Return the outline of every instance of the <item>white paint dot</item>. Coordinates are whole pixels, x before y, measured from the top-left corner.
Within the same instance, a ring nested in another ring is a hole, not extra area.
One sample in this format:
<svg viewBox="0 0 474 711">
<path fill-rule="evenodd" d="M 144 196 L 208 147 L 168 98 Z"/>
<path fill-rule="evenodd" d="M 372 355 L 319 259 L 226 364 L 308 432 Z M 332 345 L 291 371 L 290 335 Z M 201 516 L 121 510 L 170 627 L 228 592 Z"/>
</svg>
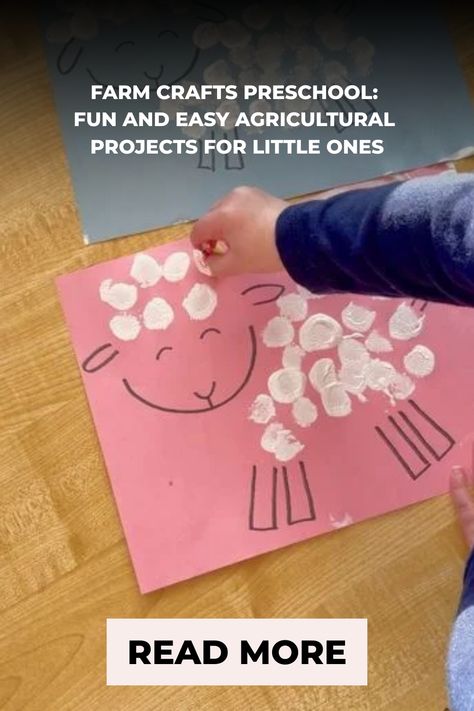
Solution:
<svg viewBox="0 0 474 711">
<path fill-rule="evenodd" d="M 299 333 L 299 341 L 302 348 L 308 352 L 332 348 L 338 344 L 342 338 L 342 327 L 337 321 L 328 315 L 319 313 L 311 316 L 307 319 L 301 327 Z"/>
<path fill-rule="evenodd" d="M 261 439 L 261 445 L 264 450 L 274 454 L 276 459 L 280 461 L 288 461 L 298 454 L 305 446 L 297 440 L 291 432 L 280 423 L 271 423 L 265 430 Z"/>
<path fill-rule="evenodd" d="M 289 344 L 292 342 L 294 335 L 294 328 L 288 319 L 283 317 L 277 316 L 269 320 L 262 334 L 263 343 L 268 347 L 281 347 Z"/>
<path fill-rule="evenodd" d="M 350 302 L 343 310 L 341 315 L 344 325 L 349 329 L 354 331 L 365 332 L 370 329 L 376 317 L 376 312 L 359 305 Z"/>
<path fill-rule="evenodd" d="M 394 398 L 400 400 L 408 398 L 415 390 L 415 383 L 404 373 L 399 373 L 397 372 L 393 378 L 389 386 L 389 394 Z"/>
<path fill-rule="evenodd" d="M 184 252 L 174 252 L 167 257 L 163 266 L 163 277 L 169 282 L 176 282 L 182 280 L 187 274 L 190 264 L 190 258 L 188 253 Z"/>
<path fill-rule="evenodd" d="M 388 391 L 390 385 L 396 377 L 396 371 L 394 367 L 391 363 L 377 359 L 372 359 L 367 366 L 366 372 L 367 384 L 370 389 L 377 391 Z"/>
<path fill-rule="evenodd" d="M 280 312 L 280 315 L 287 318 L 291 321 L 301 321 L 305 319 L 307 315 L 308 307 L 307 302 L 300 294 L 292 293 L 293 294 L 282 295 L 276 302 Z"/>
<path fill-rule="evenodd" d="M 232 82 L 232 76 L 229 64 L 223 59 L 219 59 L 204 69 L 203 76 L 206 84 L 228 84 Z"/>
<path fill-rule="evenodd" d="M 111 279 L 107 279 L 102 281 L 99 288 L 99 294 L 102 301 L 119 310 L 126 310 L 134 306 L 137 300 L 138 293 L 136 286 L 129 284 L 118 282 L 114 284 Z"/>
<path fill-rule="evenodd" d="M 282 364 L 285 367 L 300 368 L 303 359 L 306 353 L 299 345 L 293 344 L 289 344 L 283 349 Z"/>
<path fill-rule="evenodd" d="M 377 330 L 373 330 L 369 335 L 365 341 L 365 345 L 367 349 L 371 352 L 376 353 L 382 353 L 389 352 L 393 351 L 393 347 L 390 341 L 386 338 L 381 335 Z"/>
<path fill-rule="evenodd" d="M 338 383 L 334 383 L 324 388 L 321 393 L 321 398 L 323 406 L 328 416 L 335 417 L 344 417 L 349 415 L 352 410 L 352 404 L 350 398 L 342 384 Z"/>
<path fill-rule="evenodd" d="M 363 344 L 354 338 L 345 338 L 338 344 L 338 355 L 341 363 L 351 363 L 355 362 L 364 364 L 369 362 L 370 358 L 370 354 L 369 353 Z"/>
<path fill-rule="evenodd" d="M 138 282 L 141 287 L 145 288 L 153 286 L 158 282 L 162 275 L 162 269 L 156 260 L 148 254 L 137 254 L 134 258 L 130 273 L 132 277 Z"/>
<path fill-rule="evenodd" d="M 300 397 L 292 404 L 292 415 L 298 425 L 303 428 L 308 427 L 316 421 L 318 413 L 316 405 L 307 397 Z"/>
<path fill-rule="evenodd" d="M 193 286 L 188 294 L 184 299 L 182 303 L 183 307 L 192 320 L 203 320 L 212 315 L 217 305 L 217 294 L 209 285 L 198 283 Z"/>
<path fill-rule="evenodd" d="M 143 321 L 146 328 L 150 330 L 164 330 L 170 325 L 174 318 L 174 313 L 172 308 L 167 301 L 160 297 L 153 297 L 146 305 L 143 312 Z"/>
<path fill-rule="evenodd" d="M 367 363 L 360 361 L 352 361 L 343 364 L 339 372 L 339 379 L 341 383 L 347 391 L 359 397 L 360 400 L 364 401 L 367 399 L 362 395 L 367 386 Z"/>
<path fill-rule="evenodd" d="M 239 46 L 232 48 L 229 55 L 232 62 L 237 66 L 242 69 L 247 69 L 253 66 L 255 59 L 255 51 L 253 47 L 249 44 L 243 46 Z"/>
<path fill-rule="evenodd" d="M 136 339 L 141 329 L 140 323 L 135 316 L 127 314 L 113 316 L 109 323 L 109 325 L 111 330 L 114 335 L 121 340 L 126 341 L 131 341 Z"/>
<path fill-rule="evenodd" d="M 404 366 L 409 373 L 420 378 L 428 376 L 433 372 L 435 365 L 435 355 L 430 349 L 422 345 L 416 345 L 404 358 Z"/>
<path fill-rule="evenodd" d="M 209 267 L 206 263 L 203 253 L 198 249 L 193 249 L 193 259 L 195 266 L 199 272 L 207 276 L 212 276 L 212 273 Z"/>
<path fill-rule="evenodd" d="M 337 380 L 336 368 L 333 360 L 329 358 L 323 358 L 316 361 L 310 370 L 309 375 L 309 379 L 311 384 L 317 391 L 321 393 L 323 389 L 329 385 L 337 383 L 338 379 Z"/>
<path fill-rule="evenodd" d="M 268 380 L 268 388 L 272 397 L 276 402 L 283 403 L 292 403 L 303 395 L 307 378 L 303 372 L 295 368 L 283 368 L 272 373 Z"/>
<path fill-rule="evenodd" d="M 216 44 L 219 40 L 219 33 L 216 24 L 209 22 L 204 22 L 196 27 L 193 34 L 193 41 L 196 47 L 203 50 L 208 49 Z"/>
<path fill-rule="evenodd" d="M 250 407 L 249 419 L 258 424 L 267 424 L 275 415 L 275 407 L 272 398 L 266 394 L 260 394 L 259 393 Z"/>
<path fill-rule="evenodd" d="M 407 304 L 404 302 L 397 307 L 397 308 L 390 318 L 389 323 L 389 328 L 390 336 L 397 340 L 409 340 L 419 335 L 423 327 L 424 319 L 424 315 L 420 316 Z"/>
</svg>

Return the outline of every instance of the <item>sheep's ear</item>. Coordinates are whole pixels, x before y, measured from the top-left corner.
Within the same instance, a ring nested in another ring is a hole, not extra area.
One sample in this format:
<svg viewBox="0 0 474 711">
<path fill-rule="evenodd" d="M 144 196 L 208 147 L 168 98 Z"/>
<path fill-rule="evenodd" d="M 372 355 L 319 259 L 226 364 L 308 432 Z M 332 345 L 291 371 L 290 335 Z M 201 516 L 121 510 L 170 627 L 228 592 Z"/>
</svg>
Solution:
<svg viewBox="0 0 474 711">
<path fill-rule="evenodd" d="M 240 292 L 242 296 L 250 295 L 251 304 L 256 306 L 274 302 L 285 292 L 285 285 L 274 283 L 263 283 L 248 287 L 244 291 Z"/>
<path fill-rule="evenodd" d="M 216 23 L 222 23 L 228 19 L 228 15 L 218 7 L 212 3 L 200 2 L 194 2 L 194 12 L 197 19 L 201 21 Z"/>
<path fill-rule="evenodd" d="M 102 345 L 92 352 L 83 362 L 81 366 L 84 371 L 88 373 L 94 373 L 101 369 L 110 363 L 119 353 L 110 343 L 107 343 Z"/>
<path fill-rule="evenodd" d="M 60 74 L 66 75 L 72 72 L 78 63 L 84 48 L 76 38 L 72 37 L 63 46 L 57 58 L 56 63 L 57 68 Z"/>
</svg>

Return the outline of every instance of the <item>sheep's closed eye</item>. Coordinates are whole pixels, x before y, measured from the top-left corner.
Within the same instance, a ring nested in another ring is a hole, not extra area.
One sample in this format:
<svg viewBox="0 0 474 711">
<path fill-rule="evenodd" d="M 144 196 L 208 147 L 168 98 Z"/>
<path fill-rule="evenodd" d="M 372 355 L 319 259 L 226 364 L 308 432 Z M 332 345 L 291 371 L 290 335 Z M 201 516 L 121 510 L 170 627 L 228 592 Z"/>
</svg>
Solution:
<svg viewBox="0 0 474 711">
<path fill-rule="evenodd" d="M 119 52 L 123 47 L 128 46 L 135 46 L 135 42 L 130 40 L 126 41 L 123 41 L 118 44 L 115 48 L 114 52 Z"/>
<path fill-rule="evenodd" d="M 169 29 L 168 29 L 161 31 L 158 35 L 158 37 L 159 39 L 167 35 L 171 35 L 176 39 L 178 38 L 178 34 L 174 31 Z"/>
<path fill-rule="evenodd" d="M 220 336 L 221 332 L 219 329 L 210 327 L 204 330 L 200 335 L 200 339 L 202 339 L 208 334 L 213 332 L 219 334 Z"/>
<path fill-rule="evenodd" d="M 164 346 L 157 352 L 156 356 L 156 360 L 158 361 L 163 353 L 168 350 L 171 351 L 172 349 L 172 347 L 166 346 Z"/>
</svg>

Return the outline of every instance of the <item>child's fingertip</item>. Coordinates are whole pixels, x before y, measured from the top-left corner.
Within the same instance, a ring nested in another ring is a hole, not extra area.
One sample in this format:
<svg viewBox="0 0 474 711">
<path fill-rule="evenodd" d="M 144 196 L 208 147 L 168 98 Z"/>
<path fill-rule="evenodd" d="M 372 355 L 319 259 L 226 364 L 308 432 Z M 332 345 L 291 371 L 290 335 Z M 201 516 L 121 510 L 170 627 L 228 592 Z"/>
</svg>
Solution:
<svg viewBox="0 0 474 711">
<path fill-rule="evenodd" d="M 451 480 L 453 484 L 457 485 L 461 485 L 465 484 L 465 475 L 463 467 L 457 465 L 453 465 L 451 472 Z"/>
</svg>

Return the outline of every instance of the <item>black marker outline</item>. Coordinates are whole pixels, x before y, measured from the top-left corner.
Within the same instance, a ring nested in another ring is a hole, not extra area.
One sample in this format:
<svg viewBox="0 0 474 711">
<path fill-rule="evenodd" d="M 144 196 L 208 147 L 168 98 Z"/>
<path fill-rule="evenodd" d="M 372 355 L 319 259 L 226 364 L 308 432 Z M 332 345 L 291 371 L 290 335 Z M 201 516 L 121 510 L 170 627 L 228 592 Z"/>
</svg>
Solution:
<svg viewBox="0 0 474 711">
<path fill-rule="evenodd" d="M 286 504 L 287 524 L 292 525 L 304 522 L 315 521 L 316 519 L 316 514 L 314 502 L 305 467 L 304 462 L 300 461 L 298 463 L 307 501 L 308 502 L 309 516 L 307 517 L 297 519 L 293 519 L 292 513 L 291 492 L 289 484 L 287 468 L 286 465 L 282 466 L 283 479 L 284 485 Z"/>
<path fill-rule="evenodd" d="M 111 343 L 107 343 L 100 346 L 96 349 L 81 363 L 81 367 L 85 372 L 90 373 L 94 373 L 104 367 L 114 359 L 119 353 L 119 351 L 115 349 L 108 358 L 95 367 L 91 368 L 88 367 L 90 361 L 94 359 L 97 355 L 108 348 L 113 348 L 113 345 Z"/>
<path fill-rule="evenodd" d="M 256 306 L 275 302 L 279 298 L 280 298 L 285 291 L 285 286 L 281 284 L 271 283 L 263 283 L 248 287 L 241 292 L 241 296 L 244 296 L 254 290 L 267 287 L 279 289 L 279 293 L 275 296 L 260 301 L 252 302 L 252 305 Z"/>
<path fill-rule="evenodd" d="M 277 479 L 278 471 L 277 467 L 273 466 L 272 471 L 272 495 L 271 499 L 272 511 L 272 526 L 262 527 L 256 526 L 254 521 L 255 513 L 255 500 L 257 471 L 257 466 L 253 464 L 252 471 L 251 486 L 250 491 L 249 522 L 249 530 L 258 531 L 264 531 L 275 530 L 278 528 L 277 517 Z"/>
</svg>

